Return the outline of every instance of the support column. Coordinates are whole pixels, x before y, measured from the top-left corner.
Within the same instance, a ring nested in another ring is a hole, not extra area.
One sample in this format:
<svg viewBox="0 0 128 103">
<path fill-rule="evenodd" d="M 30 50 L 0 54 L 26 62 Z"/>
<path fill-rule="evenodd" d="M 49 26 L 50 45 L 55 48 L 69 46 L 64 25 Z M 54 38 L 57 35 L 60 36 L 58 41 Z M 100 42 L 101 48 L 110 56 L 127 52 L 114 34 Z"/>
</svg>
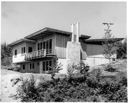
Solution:
<svg viewBox="0 0 128 103">
<path fill-rule="evenodd" d="M 40 73 L 42 73 L 42 67 L 43 69 L 42 61 L 40 61 L 39 70 L 40 68 Z"/>
</svg>

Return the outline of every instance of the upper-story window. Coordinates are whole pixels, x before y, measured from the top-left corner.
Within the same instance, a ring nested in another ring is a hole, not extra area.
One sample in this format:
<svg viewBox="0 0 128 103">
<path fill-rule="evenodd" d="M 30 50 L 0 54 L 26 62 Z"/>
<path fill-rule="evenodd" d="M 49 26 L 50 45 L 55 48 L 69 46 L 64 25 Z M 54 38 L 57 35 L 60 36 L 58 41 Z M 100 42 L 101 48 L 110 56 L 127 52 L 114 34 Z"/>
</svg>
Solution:
<svg viewBox="0 0 128 103">
<path fill-rule="evenodd" d="M 17 54 L 17 50 L 15 50 L 14 53 L 15 57 Z"/>
<path fill-rule="evenodd" d="M 42 48 L 42 42 L 38 43 L 38 50 L 41 50 Z"/>
<path fill-rule="evenodd" d="M 51 39 L 38 43 L 38 50 L 45 49 L 46 49 L 47 54 L 50 53 L 52 53 L 52 39 Z"/>
<path fill-rule="evenodd" d="M 28 47 L 28 53 L 32 52 L 32 47 Z"/>
<path fill-rule="evenodd" d="M 25 47 L 23 47 L 22 46 L 21 51 L 22 54 L 25 53 Z"/>
</svg>

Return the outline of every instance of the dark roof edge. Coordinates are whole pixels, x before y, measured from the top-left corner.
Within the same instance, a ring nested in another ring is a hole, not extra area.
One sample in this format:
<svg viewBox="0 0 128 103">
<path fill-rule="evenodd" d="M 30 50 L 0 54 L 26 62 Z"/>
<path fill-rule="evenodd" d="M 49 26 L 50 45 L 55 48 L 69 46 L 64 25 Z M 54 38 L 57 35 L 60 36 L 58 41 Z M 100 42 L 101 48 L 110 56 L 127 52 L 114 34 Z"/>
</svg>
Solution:
<svg viewBox="0 0 128 103">
<path fill-rule="evenodd" d="M 114 42 L 123 40 L 125 38 L 113 38 L 109 39 L 89 39 L 84 41 L 85 43 L 90 44 L 95 44 L 102 45 L 106 40 L 110 42 Z"/>
<path fill-rule="evenodd" d="M 35 41 L 33 40 L 28 39 L 24 38 L 17 40 L 9 44 L 9 46 L 13 46 L 19 43 L 24 42 L 28 42 L 35 43 Z"/>
</svg>

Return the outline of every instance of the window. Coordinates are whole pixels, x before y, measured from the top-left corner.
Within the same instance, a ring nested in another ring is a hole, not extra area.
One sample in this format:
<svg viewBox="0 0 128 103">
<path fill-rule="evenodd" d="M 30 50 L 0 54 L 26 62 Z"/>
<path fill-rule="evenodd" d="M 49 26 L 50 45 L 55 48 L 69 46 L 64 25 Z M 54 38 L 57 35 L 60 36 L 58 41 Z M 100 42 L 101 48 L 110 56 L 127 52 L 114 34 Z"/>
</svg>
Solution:
<svg viewBox="0 0 128 103">
<path fill-rule="evenodd" d="M 42 49 L 42 41 L 40 44 L 40 49 Z"/>
<path fill-rule="evenodd" d="M 48 61 L 43 61 L 43 71 L 51 71 L 52 69 L 52 60 L 46 60 Z"/>
<path fill-rule="evenodd" d="M 43 71 L 45 71 L 45 64 L 47 63 L 43 62 Z"/>
<path fill-rule="evenodd" d="M 14 53 L 15 57 L 17 54 L 17 50 L 15 50 Z"/>
<path fill-rule="evenodd" d="M 38 44 L 38 51 L 39 49 L 39 42 Z"/>
<path fill-rule="evenodd" d="M 49 70 L 53 69 L 52 68 L 52 61 L 50 59 L 49 64 Z"/>
<path fill-rule="evenodd" d="M 48 71 L 48 61 L 46 61 L 46 71 Z"/>
<path fill-rule="evenodd" d="M 52 39 L 50 39 L 49 42 L 49 50 L 50 48 L 49 53 L 53 52 L 52 51 Z"/>
<path fill-rule="evenodd" d="M 38 45 L 38 50 L 45 49 L 46 49 L 47 54 L 52 52 L 52 39 L 48 39 L 50 40 L 47 40 L 43 42 L 38 43 L 38 44 L 37 47 Z"/>
<path fill-rule="evenodd" d="M 25 47 L 23 47 L 22 46 L 21 51 L 22 54 L 25 53 Z"/>
<path fill-rule="evenodd" d="M 39 44 L 38 42 L 38 50 L 41 50 L 43 45 L 41 41 Z"/>
<path fill-rule="evenodd" d="M 32 52 L 32 47 L 28 47 L 28 53 Z"/>
<path fill-rule="evenodd" d="M 31 68 L 31 62 L 30 64 L 30 70 Z"/>
<path fill-rule="evenodd" d="M 23 70 L 25 70 L 25 65 L 23 65 Z"/>
<path fill-rule="evenodd" d="M 33 66 L 33 70 L 34 68 L 34 62 L 32 66 Z"/>
<path fill-rule="evenodd" d="M 50 39 L 49 42 L 49 49 L 52 49 L 52 39 Z"/>
<path fill-rule="evenodd" d="M 43 49 L 46 49 L 46 44 L 45 46 L 46 42 L 43 42 Z"/>
</svg>

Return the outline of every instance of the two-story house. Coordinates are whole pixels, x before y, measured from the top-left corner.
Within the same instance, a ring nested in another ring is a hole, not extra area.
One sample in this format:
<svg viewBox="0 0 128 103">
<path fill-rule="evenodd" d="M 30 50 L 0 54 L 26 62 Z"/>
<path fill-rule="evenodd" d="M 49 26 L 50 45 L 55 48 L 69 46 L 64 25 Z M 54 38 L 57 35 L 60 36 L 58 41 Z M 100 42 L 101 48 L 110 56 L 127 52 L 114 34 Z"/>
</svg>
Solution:
<svg viewBox="0 0 128 103">
<path fill-rule="evenodd" d="M 52 67 L 56 64 L 57 61 L 55 60 L 58 60 L 58 63 L 61 63 L 63 69 L 59 72 L 62 73 L 67 73 L 67 65 L 69 60 L 72 61 L 82 61 L 89 64 L 89 66 L 99 65 L 100 64 L 106 63 L 109 61 L 108 60 L 104 58 L 103 53 L 102 42 L 105 40 L 101 39 L 90 39 L 89 40 L 90 36 L 82 34 L 79 33 L 79 27 L 77 23 L 75 30 L 75 25 L 72 25 L 72 27 L 71 32 L 64 31 L 46 27 L 47 28 L 42 29 L 27 36 L 22 39 L 16 41 L 10 44 L 10 45 L 12 48 L 13 57 L 12 58 L 12 62 L 21 66 L 21 72 L 26 72 L 43 73 L 47 73 L 53 69 Z M 122 38 L 116 38 L 115 41 L 123 40 L 122 39 Z M 76 30 L 76 34 L 75 32 Z"/>
</svg>

